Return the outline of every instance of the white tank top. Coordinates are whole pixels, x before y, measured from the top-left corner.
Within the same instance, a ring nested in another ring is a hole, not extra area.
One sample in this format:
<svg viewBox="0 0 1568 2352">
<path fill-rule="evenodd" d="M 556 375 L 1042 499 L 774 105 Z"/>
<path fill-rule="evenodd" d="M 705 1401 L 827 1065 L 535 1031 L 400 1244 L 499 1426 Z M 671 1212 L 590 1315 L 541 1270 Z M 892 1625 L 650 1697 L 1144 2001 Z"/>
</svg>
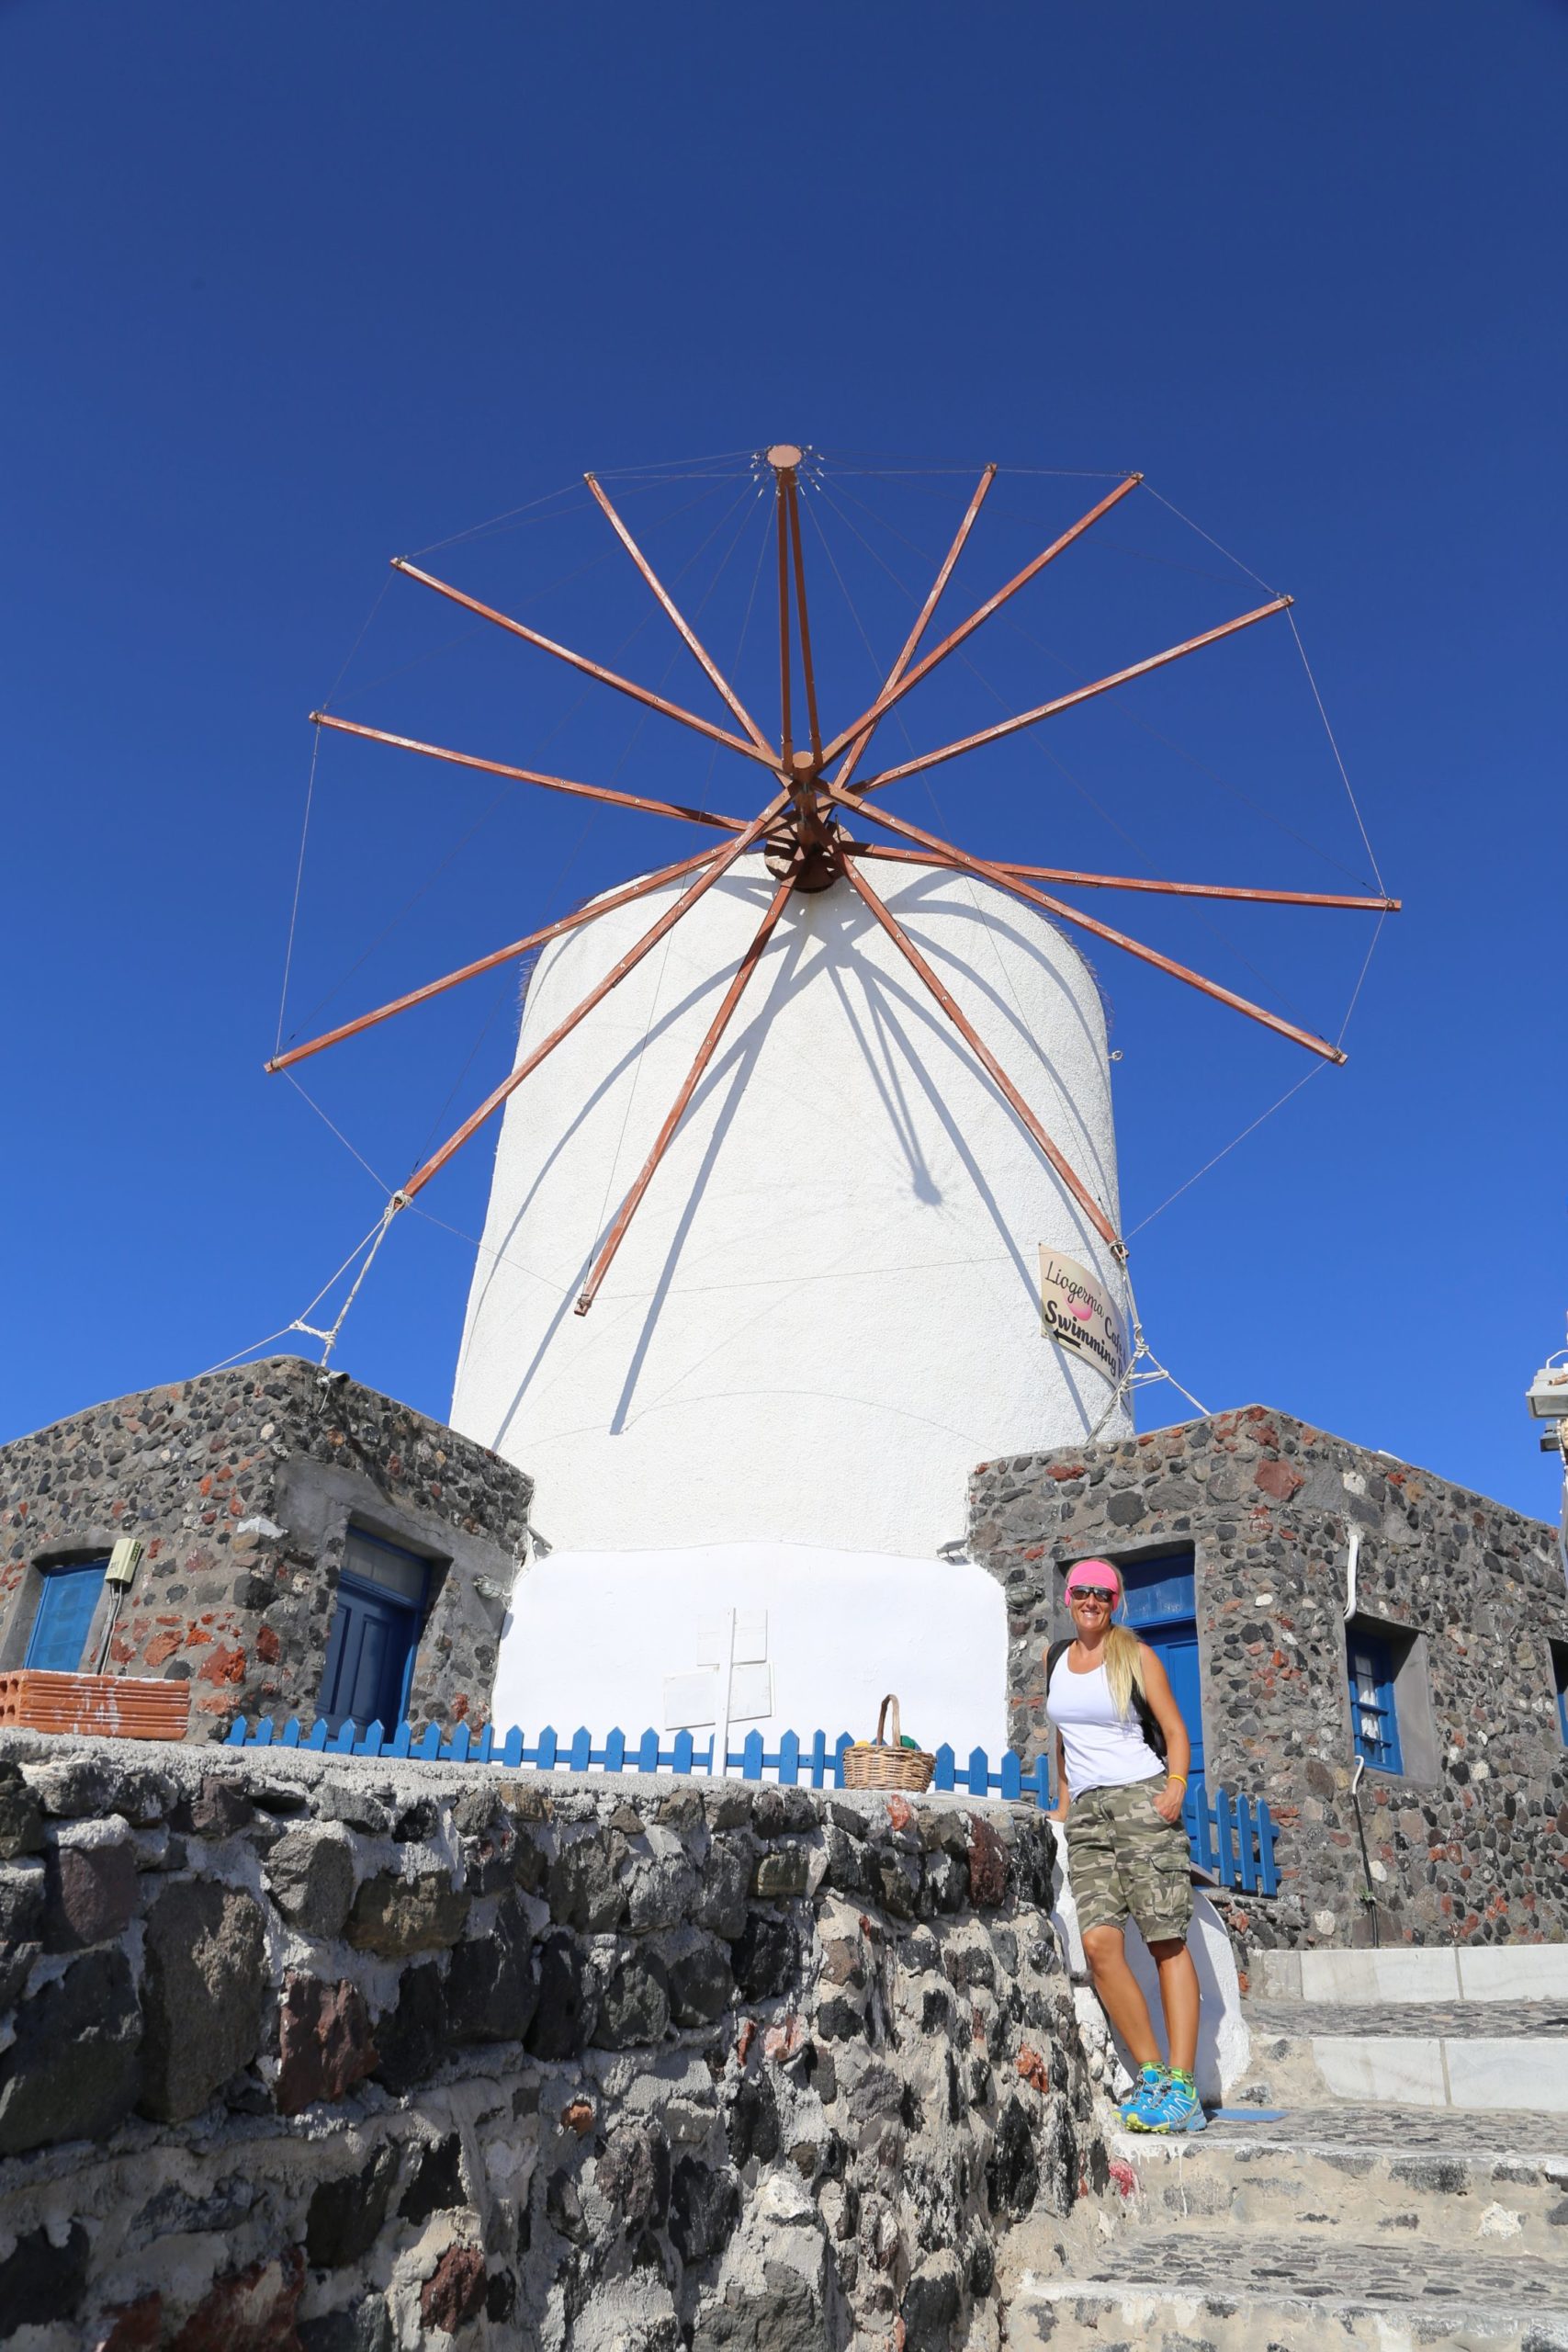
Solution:
<svg viewBox="0 0 1568 2352">
<path fill-rule="evenodd" d="M 1145 1737 L 1136 1713 L 1131 1707 L 1125 1723 L 1115 1714 L 1103 1664 L 1084 1674 L 1071 1672 L 1066 1650 L 1051 1674 L 1047 1695 L 1047 1718 L 1061 1736 L 1068 1790 L 1073 1796 L 1096 1789 L 1129 1785 L 1164 1774 L 1166 1768 Z"/>
</svg>

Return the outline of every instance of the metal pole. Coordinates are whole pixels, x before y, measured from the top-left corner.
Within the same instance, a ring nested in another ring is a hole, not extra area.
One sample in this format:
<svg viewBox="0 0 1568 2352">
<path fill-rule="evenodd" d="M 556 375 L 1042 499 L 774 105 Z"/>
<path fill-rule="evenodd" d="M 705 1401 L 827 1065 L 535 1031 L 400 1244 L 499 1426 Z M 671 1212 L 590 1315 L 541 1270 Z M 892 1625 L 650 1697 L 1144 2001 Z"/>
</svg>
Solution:
<svg viewBox="0 0 1568 2352">
<path fill-rule="evenodd" d="M 1288 608 L 1294 599 L 1282 596 L 1147 659 L 955 742 L 914 758 L 867 781 L 860 789 L 866 794 L 905 776 L 923 771 L 991 741 L 997 741 L 1157 669 Z"/>
<path fill-rule="evenodd" d="M 772 768 L 776 764 L 770 751 L 763 750 L 589 659 L 565 647 L 427 573 L 401 558 L 392 560 L 393 567 L 455 603 L 634 699 Z"/>
<path fill-rule="evenodd" d="M 885 689 L 872 707 L 826 747 L 825 758 L 831 759 L 863 729 L 875 723 L 989 617 L 1143 481 L 1142 474 L 1133 474 L 1124 481 L 978 608 L 896 684 Z"/>
<path fill-rule="evenodd" d="M 707 864 L 719 852 L 712 848 L 693 857 L 667 866 L 584 907 L 549 925 L 378 1008 L 275 1057 L 263 1066 L 268 1073 L 284 1071 L 296 1063 L 522 955 L 541 944 Z"/>
<path fill-rule="evenodd" d="M 942 854 L 942 860 L 1032 903 L 1179 978 L 1335 1064 L 1343 1064 L 1347 1058 L 1343 1051 L 1232 991 L 1060 900 L 1036 889 L 1006 868 L 969 855 L 909 823 L 877 811 L 868 812 L 875 822 Z M 827 788 L 833 798 L 850 808 L 863 805 L 829 783 Z"/>
<path fill-rule="evenodd" d="M 743 820 L 696 808 L 618 791 L 470 755 L 319 712 L 310 713 L 310 723 L 475 770 L 565 793 L 727 831 L 739 831 Z"/>
<path fill-rule="evenodd" d="M 642 1169 L 631 1187 L 576 1302 L 575 1313 L 587 1314 L 641 1201 L 787 903 L 794 887 L 793 875 L 782 882 L 724 997 Z"/>
<path fill-rule="evenodd" d="M 896 944 L 962 1035 L 1103 1239 L 1122 1258 L 1125 1247 L 1103 1211 L 927 962 L 882 900 L 846 855 L 843 871 L 881 927 Z"/>
<path fill-rule="evenodd" d="M 938 604 L 998 470 L 995 463 L 987 466 L 936 579 L 877 700 L 882 703 L 902 678 Z M 856 735 L 833 781 L 845 787 L 869 744 L 877 721 L 875 718 Z"/>
<path fill-rule="evenodd" d="M 1021 863 L 1011 859 L 993 860 L 999 870 L 1012 876 L 1083 887 L 1254 902 L 1388 912 L 1403 910 L 1399 899 L 1280 890 L 1179 882 L 1091 873 Z M 846 837 L 844 845 L 861 856 L 912 864 L 952 864 L 946 854 L 895 848 L 882 843 L 864 842 Z"/>
<path fill-rule="evenodd" d="M 772 747 L 707 653 L 664 588 L 592 471 L 583 478 L 647 583 L 723 700 L 771 765 L 773 762 Z"/>
<path fill-rule="evenodd" d="M 789 795 L 781 793 L 741 831 L 720 850 L 706 870 L 525 1060 L 499 1085 L 438 1151 L 410 1177 L 395 1197 L 402 1206 L 412 1200 L 538 1065 L 652 948 L 761 834 L 787 804 Z"/>
</svg>

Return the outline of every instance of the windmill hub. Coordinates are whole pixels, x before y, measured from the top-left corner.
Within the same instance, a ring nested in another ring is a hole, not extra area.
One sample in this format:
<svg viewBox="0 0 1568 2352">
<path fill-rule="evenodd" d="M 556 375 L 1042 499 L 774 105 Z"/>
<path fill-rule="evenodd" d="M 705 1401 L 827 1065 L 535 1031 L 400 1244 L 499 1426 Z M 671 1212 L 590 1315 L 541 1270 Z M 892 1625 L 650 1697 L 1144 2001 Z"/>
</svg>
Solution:
<svg viewBox="0 0 1568 2352">
<path fill-rule="evenodd" d="M 814 799 L 804 826 L 798 808 L 793 807 L 764 837 L 763 849 L 767 870 L 778 882 L 792 875 L 795 891 L 809 894 L 828 889 L 843 873 L 836 843 L 837 827 L 830 818 L 824 823 Z"/>
<path fill-rule="evenodd" d="M 801 464 L 804 453 L 798 446 L 788 444 L 772 445 L 765 452 L 766 462 L 778 472 L 792 471 Z"/>
</svg>

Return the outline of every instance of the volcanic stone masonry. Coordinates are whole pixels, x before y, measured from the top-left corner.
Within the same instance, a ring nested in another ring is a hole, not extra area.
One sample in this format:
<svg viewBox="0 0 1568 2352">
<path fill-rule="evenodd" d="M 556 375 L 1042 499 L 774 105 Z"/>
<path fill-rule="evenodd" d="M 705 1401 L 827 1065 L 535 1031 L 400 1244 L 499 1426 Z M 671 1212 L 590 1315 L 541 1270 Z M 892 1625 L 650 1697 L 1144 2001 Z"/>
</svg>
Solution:
<svg viewBox="0 0 1568 2352">
<path fill-rule="evenodd" d="M 318 1695 L 348 1524 L 352 1521 L 428 1558 L 433 1593 L 414 1666 L 408 1713 L 416 1724 L 486 1714 L 502 1619 L 525 1543 L 531 1480 L 480 1445 L 378 1393 L 287 1356 L 206 1375 L 98 1406 L 0 1449 L 0 1668 L 21 1666 L 39 1595 L 39 1566 L 107 1552 L 122 1535 L 141 1538 L 145 1552 L 109 1641 L 108 1671 L 192 1682 L 190 1739 L 220 1739 L 237 1714 L 312 1713 Z M 114 1597 L 106 1589 L 87 1647 L 93 1664 Z"/>
<path fill-rule="evenodd" d="M 1102 1555 L 1122 1565 L 1185 1547 L 1192 1552 L 1208 1781 L 1267 1795 L 1280 1829 L 1281 1891 L 1276 1903 L 1224 1905 L 1244 1945 L 1305 1947 L 1370 1940 L 1371 1896 L 1382 1941 L 1422 1943 L 1560 1940 L 1568 1935 L 1568 1759 L 1558 1719 L 1552 1647 L 1568 1657 L 1568 1598 L 1555 1530 L 1427 1474 L 1255 1405 L 1121 1442 L 984 1464 L 970 1483 L 969 1552 L 1002 1581 L 1010 1606 L 1010 1744 L 1032 1757 L 1045 1741 L 1043 1651 L 1066 1625 L 1061 1574 L 1074 1558 Z M 1345 1622 L 1349 1532 L 1359 1530 L 1357 1619 L 1386 1633 L 1403 1661 L 1395 1688 L 1404 1771 L 1366 1771 L 1355 1798 Z M 1362 1871 L 1357 1804 L 1371 1871 Z"/>
<path fill-rule="evenodd" d="M 11 1736 L 0 1740 L 0 2330 L 35 2352 L 376 2352 L 452 2344 L 519 2352 L 996 2352 L 998 2242 L 1031 2211 L 1092 2230 L 1109 2176 L 1084 2044 L 1047 1915 L 1054 1838 L 1044 1819 L 1007 1806 L 666 1780 L 644 1783 L 315 1757 Z"/>
</svg>

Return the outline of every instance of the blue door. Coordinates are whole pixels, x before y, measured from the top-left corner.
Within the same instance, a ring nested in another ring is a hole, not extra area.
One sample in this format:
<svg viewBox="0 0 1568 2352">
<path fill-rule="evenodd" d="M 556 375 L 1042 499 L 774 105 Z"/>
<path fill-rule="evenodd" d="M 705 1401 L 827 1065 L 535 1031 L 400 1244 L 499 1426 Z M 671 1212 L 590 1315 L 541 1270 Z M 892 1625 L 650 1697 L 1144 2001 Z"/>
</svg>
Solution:
<svg viewBox="0 0 1568 2352">
<path fill-rule="evenodd" d="M 51 1671 L 73 1672 L 82 1668 L 88 1632 L 104 1582 L 107 1558 L 50 1568 L 42 1572 L 43 1587 L 24 1663 L 26 1667 Z"/>
<path fill-rule="evenodd" d="M 423 1621 L 427 1573 L 424 1560 L 360 1529 L 350 1529 L 322 1679 L 320 1711 L 334 1733 L 348 1720 L 362 1729 L 376 1721 L 389 1732 L 404 1716 L 417 1646 Z"/>
<path fill-rule="evenodd" d="M 1203 1791 L 1204 1759 L 1201 1684 L 1195 1609 L 1195 1577 L 1191 1552 L 1186 1551 L 1150 1558 L 1122 1568 L 1126 1604 L 1123 1621 L 1161 1659 L 1192 1741 L 1188 1794 L 1201 1797 Z"/>
</svg>

